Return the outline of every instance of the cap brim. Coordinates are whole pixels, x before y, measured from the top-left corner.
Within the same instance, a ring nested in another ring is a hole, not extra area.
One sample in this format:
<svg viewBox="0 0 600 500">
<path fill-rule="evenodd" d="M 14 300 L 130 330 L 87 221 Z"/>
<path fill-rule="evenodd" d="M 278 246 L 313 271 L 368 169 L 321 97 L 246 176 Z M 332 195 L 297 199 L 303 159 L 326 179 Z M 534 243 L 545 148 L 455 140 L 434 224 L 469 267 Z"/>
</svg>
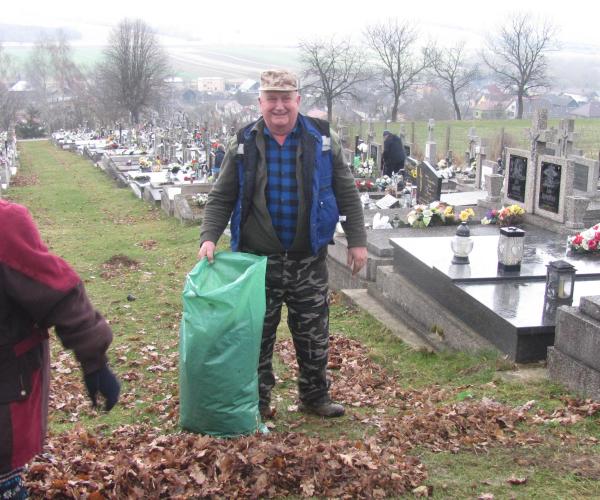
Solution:
<svg viewBox="0 0 600 500">
<path fill-rule="evenodd" d="M 259 87 L 259 91 L 279 91 L 283 92 L 298 91 L 298 88 L 294 87 L 285 88 L 277 87 Z"/>
</svg>

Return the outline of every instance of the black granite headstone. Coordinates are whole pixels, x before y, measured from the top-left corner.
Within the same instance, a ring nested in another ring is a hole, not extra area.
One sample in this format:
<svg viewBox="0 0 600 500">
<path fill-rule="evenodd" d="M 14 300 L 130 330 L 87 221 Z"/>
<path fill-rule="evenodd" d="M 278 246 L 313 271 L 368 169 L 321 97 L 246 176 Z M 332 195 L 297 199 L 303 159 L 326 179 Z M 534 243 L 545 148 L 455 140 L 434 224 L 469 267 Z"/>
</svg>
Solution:
<svg viewBox="0 0 600 500">
<path fill-rule="evenodd" d="M 528 163 L 528 158 L 516 155 L 510 155 L 509 164 L 507 198 L 524 203 L 525 201 L 526 178 Z"/>
<path fill-rule="evenodd" d="M 562 167 L 561 165 L 548 162 L 542 162 L 541 167 L 539 198 L 538 203 L 540 208 L 551 212 L 558 213 L 559 211 L 560 189 L 562 173 Z"/>
<path fill-rule="evenodd" d="M 417 204 L 428 204 L 434 201 L 439 201 L 441 197 L 442 183 L 442 176 L 427 162 L 422 162 L 417 165 Z"/>
<path fill-rule="evenodd" d="M 375 165 L 378 165 L 378 150 L 377 145 L 373 144 L 370 144 L 369 155 L 373 160 Z"/>
<path fill-rule="evenodd" d="M 574 171 L 573 188 L 580 191 L 588 191 L 588 180 L 589 170 L 587 166 L 585 165 L 575 163 L 574 167 Z"/>
</svg>

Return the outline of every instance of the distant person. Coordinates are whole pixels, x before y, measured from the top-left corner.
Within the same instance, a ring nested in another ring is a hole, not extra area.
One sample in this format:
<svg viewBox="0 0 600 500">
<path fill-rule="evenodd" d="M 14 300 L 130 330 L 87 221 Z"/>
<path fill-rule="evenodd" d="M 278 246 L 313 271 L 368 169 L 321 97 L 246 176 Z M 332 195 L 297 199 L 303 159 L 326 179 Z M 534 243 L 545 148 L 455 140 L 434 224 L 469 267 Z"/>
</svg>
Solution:
<svg viewBox="0 0 600 500">
<path fill-rule="evenodd" d="M 384 139 L 382 159 L 383 169 L 383 175 L 391 176 L 396 173 L 404 175 L 405 171 L 404 168 L 406 157 L 406 153 L 401 138 L 388 130 L 384 130 L 383 135 Z"/>
<path fill-rule="evenodd" d="M 96 407 L 98 392 L 105 398 L 105 410 L 110 410 L 118 400 L 120 388 L 118 380 L 108 367 L 106 352 L 112 340 L 111 328 L 90 302 L 80 278 L 65 261 L 49 252 L 26 208 L 0 199 L 0 499 L 17 499 L 28 498 L 20 476 L 23 466 L 42 450 L 47 424 L 49 379 L 50 374 L 48 328 L 54 326 L 57 334 L 65 348 L 73 350 L 83 370 L 86 388 L 92 403 Z"/>
<path fill-rule="evenodd" d="M 218 178 L 223 160 L 225 155 L 225 149 L 224 145 L 220 144 L 217 147 L 215 154 L 214 163 L 212 170 L 212 174 L 215 178 Z"/>
<path fill-rule="evenodd" d="M 329 334 L 327 248 L 332 239 L 340 214 L 348 243 L 348 264 L 355 275 L 367 262 L 366 236 L 362 207 L 353 176 L 344 161 L 339 137 L 330 129 L 328 122 L 299 114 L 300 99 L 297 76 L 287 71 L 269 70 L 261 73 L 259 103 L 262 117 L 239 131 L 229 143 L 218 180 L 209 194 L 201 229 L 199 259 L 206 258 L 212 263 L 216 244 L 231 217 L 231 249 L 267 256 L 266 287 L 267 307 L 264 322 L 258 372 L 259 380 L 259 409 L 263 418 L 272 417 L 271 392 L 275 384 L 272 362 L 273 351 L 283 303 L 288 307 L 288 324 L 291 331 L 299 367 L 298 385 L 301 411 L 327 417 L 338 417 L 344 414 L 344 406 L 330 399 L 327 373 Z"/>
</svg>

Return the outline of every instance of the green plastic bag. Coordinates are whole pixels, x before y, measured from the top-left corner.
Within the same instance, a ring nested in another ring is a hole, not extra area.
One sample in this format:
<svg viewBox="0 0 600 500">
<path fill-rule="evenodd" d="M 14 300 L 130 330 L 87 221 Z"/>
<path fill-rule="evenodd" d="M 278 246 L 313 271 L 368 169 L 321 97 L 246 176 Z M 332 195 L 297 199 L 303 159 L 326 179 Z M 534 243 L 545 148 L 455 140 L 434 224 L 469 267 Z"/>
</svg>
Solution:
<svg viewBox="0 0 600 500">
<path fill-rule="evenodd" d="M 258 377 L 257 373 L 266 303 L 265 290 L 265 277 L 267 258 L 239 252 L 218 252 L 212 265 L 206 259 L 202 259 L 187 276 L 183 294 L 183 317 L 181 322 L 179 350 L 180 358 L 180 423 L 182 428 L 195 432 L 221 437 L 229 437 L 254 433 L 260 428 L 261 422 L 258 407 Z"/>
</svg>

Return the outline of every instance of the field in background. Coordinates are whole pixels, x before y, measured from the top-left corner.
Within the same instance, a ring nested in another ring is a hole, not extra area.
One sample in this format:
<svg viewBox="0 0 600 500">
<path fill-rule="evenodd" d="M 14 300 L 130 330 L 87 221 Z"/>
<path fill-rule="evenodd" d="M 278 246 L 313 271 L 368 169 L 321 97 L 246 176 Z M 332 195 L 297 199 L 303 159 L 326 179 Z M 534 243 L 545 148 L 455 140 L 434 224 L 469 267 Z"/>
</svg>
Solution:
<svg viewBox="0 0 600 500">
<path fill-rule="evenodd" d="M 294 69 L 299 69 L 298 52 L 296 47 L 234 46 L 222 46 L 200 45 L 191 43 L 187 44 L 164 46 L 171 59 L 171 65 L 175 75 L 185 79 L 194 79 L 200 77 L 221 77 L 235 79 L 256 78 L 261 70 L 274 66 L 288 67 Z M 102 59 L 103 46 L 89 46 L 83 47 L 73 46 L 73 57 L 76 64 L 85 66 L 88 70 Z M 30 53 L 31 47 L 11 47 L 3 47 L 14 60 L 16 64 L 22 68 Z"/>
</svg>

